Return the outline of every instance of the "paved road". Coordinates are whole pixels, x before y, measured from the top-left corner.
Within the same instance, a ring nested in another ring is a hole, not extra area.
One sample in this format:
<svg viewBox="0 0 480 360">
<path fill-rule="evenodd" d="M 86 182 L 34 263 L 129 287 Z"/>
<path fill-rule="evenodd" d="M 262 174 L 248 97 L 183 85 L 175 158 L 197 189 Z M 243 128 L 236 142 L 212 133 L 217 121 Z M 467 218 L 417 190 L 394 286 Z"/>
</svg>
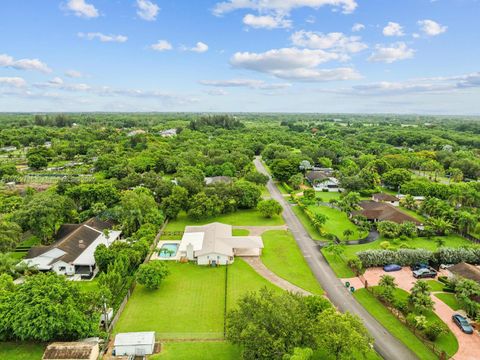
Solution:
<svg viewBox="0 0 480 360">
<path fill-rule="evenodd" d="M 281 203 L 284 209 L 283 216 L 288 226 L 299 246 L 310 268 L 322 287 L 326 292 L 327 296 L 338 309 L 343 312 L 348 311 L 359 316 L 363 321 L 366 327 L 375 340 L 375 349 L 384 359 L 391 360 L 411 360 L 418 359 L 412 352 L 393 336 L 364 309 L 347 290 L 336 276 L 319 250 L 318 246 L 313 239 L 309 236 L 304 227 L 293 212 L 290 206 L 271 179 L 266 184 L 272 198 Z M 268 176 L 269 175 L 259 158 L 255 158 L 254 163 L 258 171 Z"/>
</svg>

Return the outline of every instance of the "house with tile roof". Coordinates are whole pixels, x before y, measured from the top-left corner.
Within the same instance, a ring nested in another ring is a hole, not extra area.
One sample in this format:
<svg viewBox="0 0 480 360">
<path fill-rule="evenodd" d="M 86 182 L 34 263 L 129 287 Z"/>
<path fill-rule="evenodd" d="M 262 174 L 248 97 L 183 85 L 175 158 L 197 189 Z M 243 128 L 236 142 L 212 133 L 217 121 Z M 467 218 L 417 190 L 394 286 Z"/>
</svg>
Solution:
<svg viewBox="0 0 480 360">
<path fill-rule="evenodd" d="M 48 246 L 36 246 L 31 248 L 26 257 L 22 262 L 29 266 L 34 267 L 43 272 L 52 271 L 56 272 L 57 274 L 71 276 L 78 279 L 85 278 L 90 278 L 95 275 L 96 265 L 94 254 L 96 249 L 101 243 L 108 247 L 120 237 L 121 231 L 111 230 L 113 224 L 96 218 L 93 218 L 81 224 L 65 224 L 61 226 L 56 236 L 56 241 L 52 244 Z"/>
<path fill-rule="evenodd" d="M 390 221 L 400 224 L 407 222 L 411 222 L 415 224 L 419 229 L 423 229 L 423 224 L 419 220 L 404 212 L 392 205 L 388 203 L 375 201 L 372 200 L 360 201 L 360 209 L 352 212 L 351 215 L 355 216 L 359 215 L 364 217 L 371 222 Z"/>
</svg>

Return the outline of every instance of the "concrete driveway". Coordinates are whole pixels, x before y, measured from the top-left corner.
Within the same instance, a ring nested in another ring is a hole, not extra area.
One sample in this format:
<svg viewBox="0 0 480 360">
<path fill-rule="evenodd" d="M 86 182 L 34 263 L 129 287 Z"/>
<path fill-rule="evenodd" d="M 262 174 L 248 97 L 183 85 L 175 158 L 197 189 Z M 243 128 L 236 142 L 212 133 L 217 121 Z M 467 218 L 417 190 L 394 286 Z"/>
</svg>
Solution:
<svg viewBox="0 0 480 360">
<path fill-rule="evenodd" d="M 449 306 L 439 299 L 432 293 L 431 297 L 435 304 L 435 313 L 442 319 L 457 338 L 459 345 L 459 349 L 452 359 L 458 360 L 476 360 L 480 359 L 480 336 L 477 331 L 472 335 L 464 334 L 452 320 L 452 315 L 457 313 L 449 307 Z M 386 272 L 381 268 L 369 268 L 364 275 L 364 277 L 367 281 L 369 286 L 377 286 L 381 276 L 387 274 L 393 276 L 399 288 L 400 288 L 409 292 L 417 280 L 413 277 L 412 272 L 408 267 L 404 267 L 401 271 L 393 272 Z M 359 278 L 351 278 L 349 279 L 342 279 L 343 282 L 348 281 L 357 289 L 365 287 Z"/>
</svg>

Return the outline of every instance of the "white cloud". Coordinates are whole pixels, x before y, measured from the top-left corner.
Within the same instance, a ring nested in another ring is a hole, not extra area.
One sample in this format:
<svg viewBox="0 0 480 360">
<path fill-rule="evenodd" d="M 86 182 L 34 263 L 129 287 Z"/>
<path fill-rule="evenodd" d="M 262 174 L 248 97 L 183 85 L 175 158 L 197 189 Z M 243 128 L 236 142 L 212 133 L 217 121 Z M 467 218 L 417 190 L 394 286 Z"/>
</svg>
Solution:
<svg viewBox="0 0 480 360">
<path fill-rule="evenodd" d="M 205 92 L 208 94 L 214 96 L 223 96 L 228 95 L 228 92 L 226 90 L 222 89 L 211 89 Z"/>
<path fill-rule="evenodd" d="M 280 49 L 273 49 L 263 53 L 238 52 L 233 55 L 230 61 L 233 67 L 246 69 L 269 74 L 284 79 L 302 81 L 320 81 L 343 80 L 357 79 L 361 77 L 354 69 L 348 68 L 326 69 L 317 69 L 317 66 L 323 63 L 334 60 L 343 60 L 343 55 L 318 49 L 314 50 L 310 49 L 286 48 Z"/>
<path fill-rule="evenodd" d="M 72 78 L 79 78 L 83 76 L 84 75 L 80 72 L 75 70 L 68 70 L 65 72 L 65 76 Z"/>
<path fill-rule="evenodd" d="M 102 42 L 112 42 L 123 43 L 127 41 L 129 37 L 122 35 L 107 35 L 99 32 L 95 32 L 85 33 L 80 32 L 77 34 L 79 38 L 84 38 L 88 40 L 92 40 L 97 39 Z"/>
<path fill-rule="evenodd" d="M 49 82 L 50 84 L 55 85 L 62 85 L 64 83 L 63 79 L 59 77 L 56 77 L 52 79 Z"/>
<path fill-rule="evenodd" d="M 85 0 L 70 0 L 66 3 L 65 7 L 68 11 L 73 12 L 75 16 L 79 17 L 90 18 L 94 18 L 99 16 L 99 12 L 98 11 L 95 7 L 94 5 L 86 3 Z"/>
<path fill-rule="evenodd" d="M 181 46 L 181 50 L 186 51 L 190 51 L 199 53 L 203 53 L 207 51 L 208 51 L 209 48 L 208 45 L 202 42 L 197 42 L 195 46 L 196 47 L 191 47 Z"/>
<path fill-rule="evenodd" d="M 391 63 L 402 60 L 413 58 L 415 51 L 407 46 L 407 44 L 403 42 L 398 42 L 388 46 L 376 45 L 375 50 L 368 59 L 369 61 L 374 62 L 380 62 Z"/>
<path fill-rule="evenodd" d="M 354 32 L 358 32 L 365 29 L 365 25 L 364 25 L 360 23 L 355 23 L 352 27 L 352 31 Z"/>
<path fill-rule="evenodd" d="M 253 89 L 257 89 L 270 90 L 287 88 L 291 86 L 291 84 L 285 83 L 266 83 L 265 81 L 253 79 L 232 79 L 228 80 L 201 80 L 200 84 L 208 86 L 217 87 L 247 87 Z"/>
<path fill-rule="evenodd" d="M 347 36 L 342 33 L 336 32 L 326 34 L 302 30 L 296 32 L 291 36 L 291 40 L 294 45 L 314 49 L 331 49 L 335 51 L 347 53 L 357 53 L 369 47 L 366 44 L 361 42 L 361 38 L 357 36 Z"/>
<path fill-rule="evenodd" d="M 4 86 L 3 85 L 11 87 L 20 88 L 26 87 L 27 85 L 26 81 L 23 78 L 19 77 L 0 77 L 0 86 Z"/>
<path fill-rule="evenodd" d="M 448 26 L 444 26 L 432 20 L 425 19 L 425 20 L 418 21 L 418 25 L 419 25 L 423 33 L 428 36 L 436 36 L 441 34 L 447 31 Z"/>
<path fill-rule="evenodd" d="M 229 0 L 217 3 L 213 10 L 213 15 L 220 16 L 226 13 L 242 9 L 249 9 L 258 11 L 260 13 L 265 13 L 272 12 L 277 14 L 286 15 L 290 13 L 290 11 L 296 8 L 307 7 L 316 9 L 325 6 L 341 7 L 344 13 L 351 13 L 356 9 L 357 5 L 356 0 Z"/>
<path fill-rule="evenodd" d="M 159 6 L 156 4 L 150 1 L 146 0 L 137 0 L 136 4 L 137 8 L 137 15 L 144 20 L 148 21 L 152 21 L 156 20 L 156 18 L 160 10 Z"/>
<path fill-rule="evenodd" d="M 388 22 L 387 27 L 386 25 L 383 29 L 383 34 L 386 36 L 404 36 L 403 28 L 400 24 L 393 22 Z"/>
<path fill-rule="evenodd" d="M 263 28 L 267 29 L 284 28 L 291 28 L 292 24 L 291 20 L 285 19 L 284 17 L 267 15 L 263 16 L 258 16 L 251 14 L 247 14 L 243 19 L 244 24 L 254 28 Z"/>
<path fill-rule="evenodd" d="M 52 71 L 47 65 L 38 59 L 22 59 L 16 60 L 12 57 L 8 55 L 4 54 L 0 54 L 0 67 L 9 67 L 14 68 L 18 70 L 32 70 L 39 71 L 44 73 L 48 73 Z"/>
<path fill-rule="evenodd" d="M 153 44 L 149 47 L 154 50 L 159 52 L 171 50 L 172 48 L 172 47 L 171 43 L 165 40 L 160 40 Z"/>
</svg>

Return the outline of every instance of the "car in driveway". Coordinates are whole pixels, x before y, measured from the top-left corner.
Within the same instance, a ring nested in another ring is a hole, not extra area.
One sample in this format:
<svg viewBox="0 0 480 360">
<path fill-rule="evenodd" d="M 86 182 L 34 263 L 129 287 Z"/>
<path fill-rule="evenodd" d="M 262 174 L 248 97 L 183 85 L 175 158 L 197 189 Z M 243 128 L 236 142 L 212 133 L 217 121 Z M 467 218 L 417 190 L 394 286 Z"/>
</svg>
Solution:
<svg viewBox="0 0 480 360">
<path fill-rule="evenodd" d="M 399 265 L 395 264 L 388 264 L 383 267 L 383 270 L 386 272 L 390 272 L 399 271 L 403 268 Z"/>
<path fill-rule="evenodd" d="M 429 267 L 428 264 L 421 263 L 418 263 L 411 265 L 410 268 L 413 272 L 414 271 L 424 268 L 428 268 Z"/>
<path fill-rule="evenodd" d="M 473 328 L 470 324 L 467 319 L 459 314 L 455 314 L 451 317 L 454 322 L 464 333 L 469 334 L 473 334 Z"/>
<path fill-rule="evenodd" d="M 418 279 L 427 278 L 434 278 L 437 276 L 437 272 L 434 269 L 430 268 L 421 268 L 412 272 L 414 277 Z"/>
</svg>

